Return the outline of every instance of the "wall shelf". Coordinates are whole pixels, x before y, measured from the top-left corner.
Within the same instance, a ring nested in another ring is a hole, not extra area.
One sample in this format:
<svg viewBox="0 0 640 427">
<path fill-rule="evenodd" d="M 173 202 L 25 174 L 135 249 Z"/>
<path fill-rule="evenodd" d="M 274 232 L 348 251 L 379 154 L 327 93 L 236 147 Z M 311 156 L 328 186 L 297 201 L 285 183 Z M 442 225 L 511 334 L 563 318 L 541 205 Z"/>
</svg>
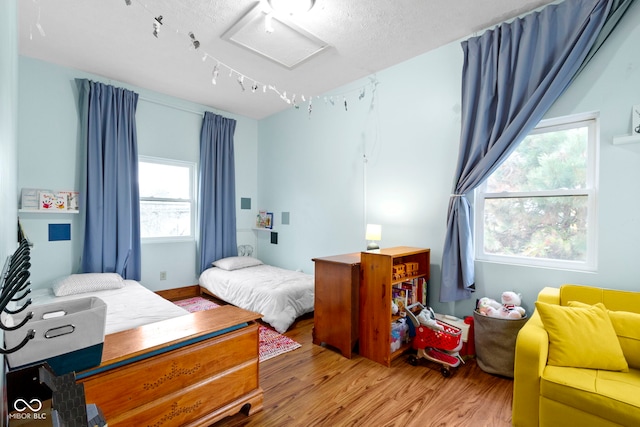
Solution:
<svg viewBox="0 0 640 427">
<path fill-rule="evenodd" d="M 254 228 L 251 228 L 255 231 L 263 231 L 272 232 L 276 231 L 275 229 L 267 228 L 252 227 Z"/>
<path fill-rule="evenodd" d="M 616 145 L 635 143 L 640 143 L 640 134 L 635 134 L 633 135 L 617 136 L 613 138 L 613 144 Z"/>
<path fill-rule="evenodd" d="M 21 213 L 47 214 L 78 214 L 80 210 L 58 210 L 50 209 L 52 210 L 44 209 L 19 209 L 18 212 Z"/>
</svg>

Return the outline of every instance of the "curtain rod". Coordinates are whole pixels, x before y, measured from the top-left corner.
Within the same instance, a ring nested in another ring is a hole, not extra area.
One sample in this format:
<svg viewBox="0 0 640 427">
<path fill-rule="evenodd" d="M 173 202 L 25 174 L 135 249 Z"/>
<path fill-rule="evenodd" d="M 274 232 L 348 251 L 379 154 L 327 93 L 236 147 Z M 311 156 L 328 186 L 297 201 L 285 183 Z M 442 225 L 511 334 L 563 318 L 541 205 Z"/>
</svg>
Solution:
<svg viewBox="0 0 640 427">
<path fill-rule="evenodd" d="M 159 105 L 168 107 L 190 113 L 195 114 L 200 116 L 204 116 L 204 111 L 197 111 L 173 105 L 156 100 L 144 97 L 144 96 L 139 95 L 139 100 L 141 100 Z"/>
</svg>

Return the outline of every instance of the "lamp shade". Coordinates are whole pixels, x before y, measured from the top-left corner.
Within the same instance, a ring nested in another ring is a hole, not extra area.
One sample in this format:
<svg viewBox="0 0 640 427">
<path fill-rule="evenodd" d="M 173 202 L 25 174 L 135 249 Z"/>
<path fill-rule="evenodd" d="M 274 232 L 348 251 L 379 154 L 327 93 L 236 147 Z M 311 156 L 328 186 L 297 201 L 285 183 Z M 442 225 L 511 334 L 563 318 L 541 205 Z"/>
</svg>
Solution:
<svg viewBox="0 0 640 427">
<path fill-rule="evenodd" d="M 381 225 L 379 224 L 367 224 L 366 229 L 366 234 L 365 239 L 371 241 L 377 241 L 381 240 Z"/>
</svg>

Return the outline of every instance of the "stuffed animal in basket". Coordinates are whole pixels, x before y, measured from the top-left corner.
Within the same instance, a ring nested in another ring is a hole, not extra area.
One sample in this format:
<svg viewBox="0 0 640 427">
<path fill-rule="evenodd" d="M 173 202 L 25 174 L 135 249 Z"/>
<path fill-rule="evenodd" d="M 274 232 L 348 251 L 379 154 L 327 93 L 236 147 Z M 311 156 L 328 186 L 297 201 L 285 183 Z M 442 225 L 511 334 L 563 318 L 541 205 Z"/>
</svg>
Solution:
<svg viewBox="0 0 640 427">
<path fill-rule="evenodd" d="M 477 311 L 481 314 L 487 316 L 493 316 L 497 310 L 501 309 L 502 304 L 491 298 L 487 297 L 483 297 L 478 300 L 477 307 Z"/>
<path fill-rule="evenodd" d="M 526 313 L 525 309 L 521 305 L 521 299 L 520 295 L 511 291 L 507 291 L 502 293 L 501 299 L 502 303 L 502 310 L 503 317 L 518 319 L 525 317 Z"/>
<path fill-rule="evenodd" d="M 525 317 L 526 311 L 521 305 L 521 296 L 511 291 L 506 291 L 502 293 L 501 299 L 502 303 L 500 303 L 488 297 L 479 298 L 477 310 L 481 314 L 491 317 L 511 319 L 519 319 Z"/>
</svg>

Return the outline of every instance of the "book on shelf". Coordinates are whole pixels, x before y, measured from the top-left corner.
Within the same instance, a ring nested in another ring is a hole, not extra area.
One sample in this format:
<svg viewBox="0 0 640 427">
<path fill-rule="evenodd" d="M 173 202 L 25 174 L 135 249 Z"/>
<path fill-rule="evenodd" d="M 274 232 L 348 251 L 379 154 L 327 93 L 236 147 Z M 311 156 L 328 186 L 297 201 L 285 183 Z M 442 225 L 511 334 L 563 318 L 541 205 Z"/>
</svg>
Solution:
<svg viewBox="0 0 640 427">
<path fill-rule="evenodd" d="M 418 279 L 418 286 L 421 291 L 421 304 L 427 307 L 428 303 L 427 297 L 428 295 L 427 283 L 428 284 L 427 280 L 423 277 L 419 278 Z"/>
<path fill-rule="evenodd" d="M 411 291 L 406 289 L 400 288 L 402 287 L 392 286 L 392 299 L 394 303 L 398 306 L 399 312 L 402 312 L 410 303 L 410 295 Z"/>
</svg>

